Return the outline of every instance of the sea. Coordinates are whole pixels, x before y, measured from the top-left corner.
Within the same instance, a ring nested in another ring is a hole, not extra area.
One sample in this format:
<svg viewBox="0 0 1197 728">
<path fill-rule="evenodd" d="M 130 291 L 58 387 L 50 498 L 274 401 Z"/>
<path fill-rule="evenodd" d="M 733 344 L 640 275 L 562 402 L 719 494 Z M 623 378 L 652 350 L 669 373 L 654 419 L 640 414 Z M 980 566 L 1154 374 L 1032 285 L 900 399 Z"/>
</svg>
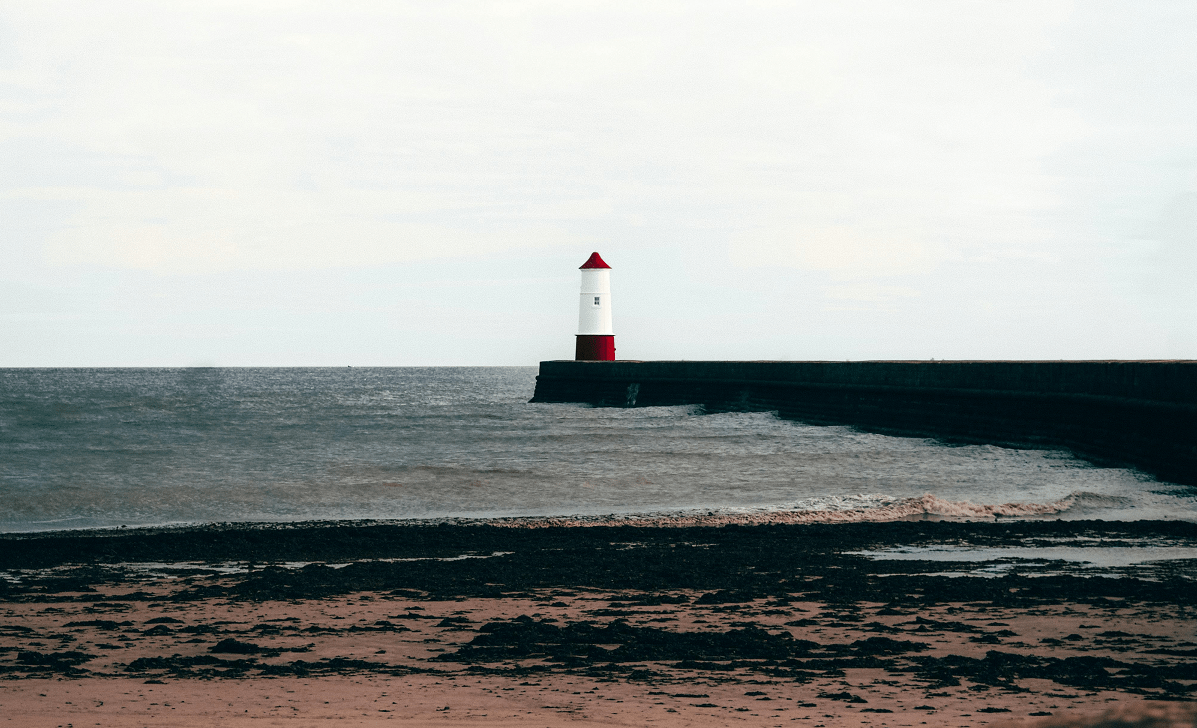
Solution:
<svg viewBox="0 0 1197 728">
<path fill-rule="evenodd" d="M 1060 450 L 1024 450 L 883 435 L 783 419 L 771 412 L 708 413 L 700 406 L 605 408 L 576 404 L 532 404 L 536 367 L 464 368 L 238 368 L 0 369 L 0 533 L 234 522 L 457 520 L 532 517 L 636 518 L 691 514 L 747 514 L 790 511 L 838 521 L 867 520 L 886 509 L 902 518 L 963 519 L 1023 518 L 1197 521 L 1197 492 L 1129 469 L 1100 467 Z"/>
</svg>

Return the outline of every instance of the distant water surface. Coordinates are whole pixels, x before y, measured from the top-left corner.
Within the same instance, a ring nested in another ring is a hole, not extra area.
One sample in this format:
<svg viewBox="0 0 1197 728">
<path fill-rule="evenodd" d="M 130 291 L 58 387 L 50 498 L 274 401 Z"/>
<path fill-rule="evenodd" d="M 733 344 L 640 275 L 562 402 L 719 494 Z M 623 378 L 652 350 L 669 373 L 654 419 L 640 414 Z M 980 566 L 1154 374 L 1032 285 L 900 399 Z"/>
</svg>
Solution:
<svg viewBox="0 0 1197 728">
<path fill-rule="evenodd" d="M 1121 519 L 1174 518 L 1197 521 L 1197 505 L 1190 489 L 1163 483 L 1129 470 L 1094 467 L 1063 452 L 1014 450 L 988 446 L 950 446 L 919 438 L 897 438 L 783 420 L 770 413 L 704 414 L 699 407 L 601 408 L 563 404 L 529 404 L 536 368 L 168 369 L 0 369 L 0 532 L 204 522 L 626 514 L 689 511 L 748 511 L 773 508 L 856 511 L 928 494 L 953 502 L 1046 504 L 1064 501 L 1055 517 Z"/>
</svg>

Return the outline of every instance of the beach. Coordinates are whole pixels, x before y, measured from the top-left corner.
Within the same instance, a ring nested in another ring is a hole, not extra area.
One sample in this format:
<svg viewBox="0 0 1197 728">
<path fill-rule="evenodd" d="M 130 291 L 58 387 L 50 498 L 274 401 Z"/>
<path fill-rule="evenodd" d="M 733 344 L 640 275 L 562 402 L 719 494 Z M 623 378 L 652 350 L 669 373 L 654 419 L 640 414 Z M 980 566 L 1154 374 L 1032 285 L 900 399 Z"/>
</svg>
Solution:
<svg viewBox="0 0 1197 728">
<path fill-rule="evenodd" d="M 356 723 L 553 725 L 568 722 L 620 725 L 973 725 L 1062 720 L 1117 709 L 1170 710 L 1181 717 L 1197 683 L 1197 623 L 1191 601 L 1194 559 L 1125 559 L 1127 551 L 1186 556 L 1197 541 L 1197 526 L 1189 523 L 1021 521 L 988 523 L 920 522 L 695 526 L 613 525 L 524 527 L 510 520 L 498 525 L 364 523 L 208 526 L 0 536 L 0 715 L 12 725 L 177 725 L 212 722 L 305 724 L 336 718 Z M 1010 558 L 1026 549 L 1088 554 L 1083 558 Z"/>
</svg>

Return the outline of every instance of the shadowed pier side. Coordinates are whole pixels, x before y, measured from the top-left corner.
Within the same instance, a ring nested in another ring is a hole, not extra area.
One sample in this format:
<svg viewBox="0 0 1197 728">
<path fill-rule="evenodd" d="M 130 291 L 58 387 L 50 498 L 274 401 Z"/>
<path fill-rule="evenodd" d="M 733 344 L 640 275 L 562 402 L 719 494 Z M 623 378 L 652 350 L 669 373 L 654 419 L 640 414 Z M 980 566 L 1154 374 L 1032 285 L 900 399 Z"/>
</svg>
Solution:
<svg viewBox="0 0 1197 728">
<path fill-rule="evenodd" d="M 1097 463 L 1133 466 L 1162 479 L 1197 486 L 1197 361 L 932 361 L 792 362 L 770 361 L 541 361 L 533 402 L 574 402 L 605 406 L 656 406 L 699 404 L 711 410 L 777 411 L 780 416 L 818 424 L 848 425 L 883 433 L 1032 448 L 1063 447 Z"/>
</svg>

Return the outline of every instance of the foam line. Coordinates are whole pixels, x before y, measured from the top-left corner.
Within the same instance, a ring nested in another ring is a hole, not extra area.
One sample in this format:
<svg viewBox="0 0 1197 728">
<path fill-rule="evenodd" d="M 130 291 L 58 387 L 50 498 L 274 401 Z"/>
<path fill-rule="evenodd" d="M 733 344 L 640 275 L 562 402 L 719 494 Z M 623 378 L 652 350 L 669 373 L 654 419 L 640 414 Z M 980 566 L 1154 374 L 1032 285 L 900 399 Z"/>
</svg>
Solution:
<svg viewBox="0 0 1197 728">
<path fill-rule="evenodd" d="M 926 516 L 965 520 L 992 520 L 998 517 L 1031 517 L 1057 514 L 1067 511 L 1083 501 L 1109 500 L 1097 494 L 1076 492 L 1058 500 L 1046 503 L 1014 502 L 994 505 L 973 503 L 968 501 L 949 501 L 928 493 L 917 497 L 901 498 L 879 495 L 814 499 L 786 508 L 746 510 L 591 516 L 495 519 L 492 523 L 520 527 L 588 526 L 612 525 L 661 526 L 711 526 L 728 525 L 846 523 L 895 521 Z"/>
</svg>

